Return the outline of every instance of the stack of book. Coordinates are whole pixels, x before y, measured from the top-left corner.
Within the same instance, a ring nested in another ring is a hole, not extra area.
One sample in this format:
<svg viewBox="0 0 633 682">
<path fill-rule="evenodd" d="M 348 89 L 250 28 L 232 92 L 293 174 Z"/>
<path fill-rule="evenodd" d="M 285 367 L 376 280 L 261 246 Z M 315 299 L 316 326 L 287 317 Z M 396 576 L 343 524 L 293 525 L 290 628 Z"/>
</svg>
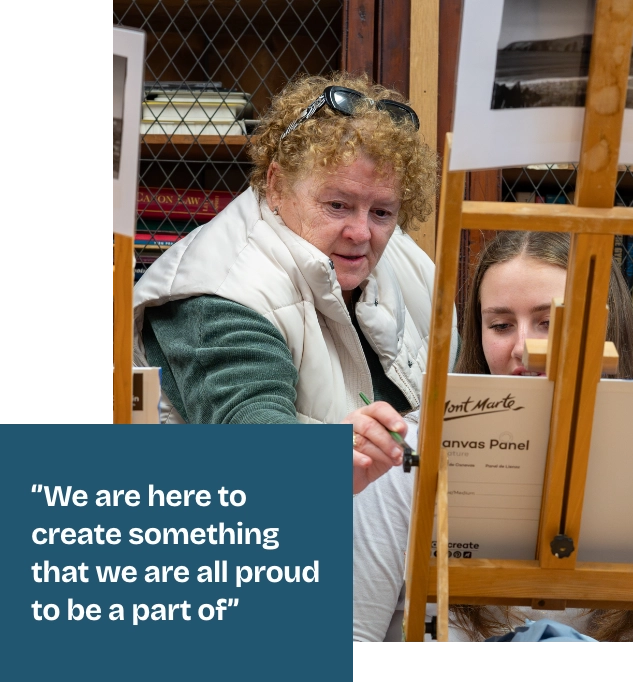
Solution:
<svg viewBox="0 0 633 682">
<path fill-rule="evenodd" d="M 208 192 L 200 189 L 140 188 L 137 197 L 137 221 L 135 239 L 135 281 L 139 279 L 150 265 L 167 249 L 197 227 L 209 221 L 228 205 L 236 195 L 227 191 L 216 191 Z"/>
<path fill-rule="evenodd" d="M 165 219 L 183 221 L 194 220 L 199 223 L 207 222 L 214 217 L 230 203 L 236 194 L 226 191 L 215 191 L 209 192 L 199 189 L 188 189 L 154 188 L 139 188 L 137 200 L 137 213 L 140 218 L 151 219 Z"/>
<path fill-rule="evenodd" d="M 575 195 L 574 191 L 554 193 L 550 193 L 543 195 L 538 194 L 536 191 L 530 192 L 516 191 L 518 192 L 514 192 L 514 197 L 517 202 L 540 203 L 554 203 L 565 204 L 569 203 L 573 204 Z"/>
<path fill-rule="evenodd" d="M 146 84 L 142 113 L 141 131 L 143 135 L 151 134 L 170 135 L 245 135 L 247 131 L 246 120 L 252 120 L 252 107 L 249 93 L 230 91 L 221 87 L 221 83 L 181 83 L 163 82 L 158 84 Z"/>
</svg>

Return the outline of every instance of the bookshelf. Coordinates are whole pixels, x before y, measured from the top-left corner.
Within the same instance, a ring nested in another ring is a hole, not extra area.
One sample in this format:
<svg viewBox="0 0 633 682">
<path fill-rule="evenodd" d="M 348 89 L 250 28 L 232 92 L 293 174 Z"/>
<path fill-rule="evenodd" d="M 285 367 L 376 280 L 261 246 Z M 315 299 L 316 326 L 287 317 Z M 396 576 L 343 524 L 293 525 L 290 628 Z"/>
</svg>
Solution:
<svg viewBox="0 0 633 682">
<path fill-rule="evenodd" d="M 287 81 L 298 73 L 322 74 L 338 69 L 368 73 L 374 80 L 408 95 L 411 34 L 411 1 L 407 0 L 394 4 L 383 0 L 212 0 L 113 0 L 113 24 L 143 29 L 147 35 L 145 82 L 160 88 L 162 83 L 221 82 L 224 89 L 248 94 L 251 120 L 257 120 L 269 104 L 271 98 Z M 250 169 L 247 147 L 254 126 L 249 124 L 242 135 L 216 135 L 146 134 L 141 136 L 139 190 L 204 191 L 211 198 L 216 191 L 237 194 L 247 188 Z M 183 236 L 201 222 L 194 218 L 175 221 L 166 209 L 162 226 Z M 161 249 L 146 245 L 135 249 L 137 279 Z M 159 224 L 154 234 L 160 234 L 162 229 Z"/>
<path fill-rule="evenodd" d="M 157 158 L 188 161 L 193 160 L 229 160 L 246 161 L 246 145 L 251 137 L 245 135 L 225 137 L 218 135 L 203 135 L 199 136 L 175 134 L 176 135 L 147 134 L 142 137 L 142 154 L 146 157 L 153 156 Z"/>
<path fill-rule="evenodd" d="M 154 83 L 165 81 L 219 81 L 227 88 L 250 94 L 254 120 L 267 108 L 271 96 L 296 72 L 324 73 L 336 68 L 368 72 L 377 81 L 410 94 L 424 114 L 428 103 L 437 100 L 437 131 L 430 116 L 425 136 L 431 144 L 444 138 L 451 125 L 462 0 L 435 0 L 424 5 L 424 16 L 416 18 L 421 9 L 408 0 L 390 5 L 384 0 L 212 0 L 114 0 L 114 23 L 141 28 L 147 32 L 146 81 Z M 142 136 L 139 188 L 157 188 L 241 192 L 247 187 L 250 168 L 246 150 L 250 135 L 169 135 L 149 134 Z M 568 164 L 544 167 L 511 168 L 467 173 L 466 198 L 472 200 L 515 201 L 519 192 L 554 196 L 560 201 L 570 200 L 576 184 L 576 166 Z M 463 232 L 457 304 L 460 319 L 475 261 L 490 234 Z M 415 56 L 420 50 L 432 48 L 418 36 L 420 28 L 435 23 L 439 26 L 437 79 L 423 60 L 429 73 L 422 73 Z M 633 206 L 633 168 L 619 168 L 615 200 L 618 205 Z M 433 225 L 429 223 L 411 236 L 434 257 Z M 633 244 L 616 243 L 623 270 L 633 277 Z M 199 223 L 195 220 L 174 222 L 179 234 L 184 235 Z M 155 253 L 147 246 L 135 251 L 148 262 Z M 137 267 L 137 278 L 149 263 L 145 262 Z M 430 88 L 436 80 L 437 93 Z"/>
<path fill-rule="evenodd" d="M 238 194 L 247 188 L 250 170 L 247 149 L 254 123 L 268 107 L 271 97 L 298 72 L 321 74 L 340 68 L 343 38 L 343 0 L 169 0 L 115 0 L 113 4 L 114 24 L 143 29 L 147 38 L 144 82 L 155 92 L 168 94 L 167 82 L 185 90 L 193 83 L 221 83 L 222 93 L 245 93 L 248 104 L 248 122 L 238 115 L 243 134 L 224 134 L 218 125 L 217 134 L 158 134 L 154 125 L 151 133 L 141 134 L 139 192 L 150 192 L 158 200 L 162 191 L 187 198 L 202 191 L 211 200 L 220 192 Z M 172 210 L 174 205 L 164 201 L 164 216 L 152 215 L 149 228 L 141 210 L 136 231 L 157 239 L 166 231 L 181 237 L 210 218 L 192 211 L 190 216 Z M 137 241 L 135 277 L 139 278 L 166 246 Z"/>
</svg>

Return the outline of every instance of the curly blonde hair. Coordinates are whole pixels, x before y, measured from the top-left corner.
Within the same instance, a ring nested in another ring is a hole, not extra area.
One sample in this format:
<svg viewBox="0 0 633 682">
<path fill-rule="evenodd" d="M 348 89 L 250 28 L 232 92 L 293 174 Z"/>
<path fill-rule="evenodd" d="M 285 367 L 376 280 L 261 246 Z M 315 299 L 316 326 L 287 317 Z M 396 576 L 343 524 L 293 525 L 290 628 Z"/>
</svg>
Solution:
<svg viewBox="0 0 633 682">
<path fill-rule="evenodd" d="M 395 123 L 386 111 L 377 109 L 368 101 L 358 106 L 352 116 L 342 115 L 325 106 L 314 117 L 303 122 L 280 142 L 281 135 L 323 91 L 327 86 L 337 85 L 359 91 L 372 100 L 387 99 L 407 103 L 401 94 L 371 82 L 366 75 L 354 76 L 344 72 L 336 72 L 327 77 L 302 75 L 287 84 L 273 100 L 256 131 L 257 139 L 248 150 L 254 165 L 250 180 L 252 188 L 261 198 L 266 195 L 267 170 L 272 162 L 277 162 L 284 176 L 292 183 L 314 172 L 325 172 L 353 163 L 362 153 L 374 162 L 379 172 L 388 175 L 394 174 L 399 181 L 401 206 L 397 222 L 404 230 L 413 225 L 413 218 L 423 222 L 435 208 L 437 177 L 437 155 L 423 142 L 412 123 Z"/>
</svg>

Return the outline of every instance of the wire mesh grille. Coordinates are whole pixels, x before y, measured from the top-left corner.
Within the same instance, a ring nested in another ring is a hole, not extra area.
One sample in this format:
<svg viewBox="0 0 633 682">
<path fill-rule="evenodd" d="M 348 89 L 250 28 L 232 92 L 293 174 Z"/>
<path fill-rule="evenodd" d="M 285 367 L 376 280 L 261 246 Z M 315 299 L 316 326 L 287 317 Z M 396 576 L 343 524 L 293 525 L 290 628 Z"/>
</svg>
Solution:
<svg viewBox="0 0 633 682">
<path fill-rule="evenodd" d="M 554 203 L 573 203 L 577 174 L 577 164 L 551 164 L 516 168 L 504 168 L 501 173 L 500 197 L 502 201 L 513 202 Z M 466 308 L 467 300 L 478 258 L 486 243 L 495 237 L 496 231 L 475 232 L 463 231 L 460 248 L 459 277 L 456 301 L 459 329 L 461 330 Z M 616 236 L 614 244 L 614 257 L 633 297 L 633 236 Z M 633 166 L 622 166 L 618 172 L 614 202 L 615 206 L 633 207 Z"/>
<path fill-rule="evenodd" d="M 208 221 L 236 195 L 246 188 L 251 167 L 246 154 L 249 136 L 275 93 L 297 73 L 322 74 L 340 67 L 343 0 L 114 0 L 114 24 L 138 28 L 146 31 L 145 97 L 142 126 L 137 229 L 135 251 L 137 280 L 160 253 L 200 224 Z M 573 202 L 577 166 L 570 164 L 503 169 L 501 193 L 503 201 Z M 478 254 L 489 235 L 464 236 L 457 304 L 461 320 L 469 283 Z M 629 287 L 633 291 L 633 237 L 617 237 L 614 253 Z M 619 174 L 614 205 L 633 206 L 633 171 L 627 166 Z"/>
<path fill-rule="evenodd" d="M 573 203 L 577 172 L 577 165 L 573 164 L 530 166 L 525 168 L 505 169 L 502 175 L 502 201 L 524 201 L 550 203 Z M 615 236 L 614 257 L 619 266 L 629 289 L 633 295 L 633 236 Z M 623 166 L 618 173 L 614 202 L 614 206 L 633 207 L 633 171 L 631 166 Z"/>
<path fill-rule="evenodd" d="M 207 222 L 235 196 L 247 188 L 251 168 L 246 152 L 249 138 L 273 95 L 298 72 L 318 75 L 340 68 L 342 17 L 342 0 L 114 0 L 114 24 L 143 29 L 146 33 L 145 94 L 142 119 L 138 212 L 135 249 L 137 280 L 161 252 L 200 224 Z"/>
</svg>

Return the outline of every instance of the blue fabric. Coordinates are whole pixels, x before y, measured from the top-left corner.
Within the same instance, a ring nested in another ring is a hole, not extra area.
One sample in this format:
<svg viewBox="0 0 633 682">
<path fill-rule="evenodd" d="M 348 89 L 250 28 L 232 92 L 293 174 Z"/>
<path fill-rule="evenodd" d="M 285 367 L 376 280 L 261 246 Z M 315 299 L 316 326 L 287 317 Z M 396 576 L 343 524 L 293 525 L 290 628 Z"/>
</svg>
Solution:
<svg viewBox="0 0 633 682">
<path fill-rule="evenodd" d="M 533 621 L 526 619 L 526 625 L 509 632 L 502 636 L 491 637 L 484 641 L 488 642 L 597 642 L 595 639 L 582 634 L 570 626 L 548 619 Z"/>
</svg>

